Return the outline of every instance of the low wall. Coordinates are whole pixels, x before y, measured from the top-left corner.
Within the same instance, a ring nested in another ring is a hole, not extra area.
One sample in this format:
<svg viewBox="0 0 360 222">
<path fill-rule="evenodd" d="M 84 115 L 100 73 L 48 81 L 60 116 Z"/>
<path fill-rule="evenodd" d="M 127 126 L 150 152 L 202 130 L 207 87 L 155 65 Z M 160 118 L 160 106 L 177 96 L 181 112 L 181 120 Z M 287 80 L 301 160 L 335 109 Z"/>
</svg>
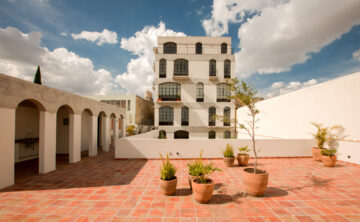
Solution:
<svg viewBox="0 0 360 222">
<path fill-rule="evenodd" d="M 249 139 L 217 139 L 211 140 L 181 139 L 154 139 L 129 137 L 130 138 L 122 138 L 118 139 L 115 149 L 115 159 L 130 158 L 144 158 L 146 159 L 159 158 L 159 153 L 170 153 L 170 158 L 195 158 L 199 156 L 201 149 L 204 149 L 203 156 L 205 158 L 222 158 L 222 151 L 225 147 L 227 143 L 233 145 L 236 150 L 235 153 L 237 153 L 237 147 L 248 145 L 250 148 L 251 142 Z M 260 148 L 259 157 L 300 157 L 311 156 L 311 148 L 314 144 L 313 140 L 309 139 L 259 139 L 256 141 L 258 150 Z M 253 157 L 253 152 L 249 154 Z"/>
</svg>

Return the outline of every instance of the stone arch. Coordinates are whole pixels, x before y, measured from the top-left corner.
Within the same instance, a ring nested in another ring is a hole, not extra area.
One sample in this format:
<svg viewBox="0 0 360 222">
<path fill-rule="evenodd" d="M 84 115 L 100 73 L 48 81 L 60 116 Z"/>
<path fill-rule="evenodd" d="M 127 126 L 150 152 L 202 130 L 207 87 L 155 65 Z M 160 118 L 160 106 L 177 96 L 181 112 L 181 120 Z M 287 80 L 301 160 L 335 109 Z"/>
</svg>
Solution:
<svg viewBox="0 0 360 222">
<path fill-rule="evenodd" d="M 56 112 L 56 155 L 57 163 L 62 162 L 76 162 L 77 158 L 78 157 L 72 156 L 76 153 L 72 151 L 75 148 L 71 145 L 73 138 L 70 133 L 73 132 L 74 128 L 74 122 L 73 116 L 74 112 L 72 108 L 67 104 L 63 105 L 59 106 Z"/>
</svg>

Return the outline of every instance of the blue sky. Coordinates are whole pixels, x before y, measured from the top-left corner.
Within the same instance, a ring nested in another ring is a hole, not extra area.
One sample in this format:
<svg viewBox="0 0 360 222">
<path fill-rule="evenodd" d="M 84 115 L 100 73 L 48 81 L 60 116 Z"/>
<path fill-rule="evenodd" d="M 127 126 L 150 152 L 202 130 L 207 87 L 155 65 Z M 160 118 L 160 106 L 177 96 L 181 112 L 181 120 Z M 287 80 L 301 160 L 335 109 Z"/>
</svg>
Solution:
<svg viewBox="0 0 360 222">
<path fill-rule="evenodd" d="M 0 5 L 0 50 L 0 72 L 31 81 L 36 69 L 36 62 L 41 65 L 46 85 L 80 94 L 98 94 L 135 93 L 141 95 L 147 89 L 151 89 L 153 77 L 150 70 L 153 57 L 149 51 L 155 44 L 156 35 L 228 36 L 232 37 L 232 46 L 235 52 L 238 77 L 255 85 L 263 96 L 275 96 L 360 70 L 360 34 L 360 8 L 359 1 L 346 0 L 340 3 L 333 0 L 315 0 L 310 5 L 305 5 L 298 0 L 280 0 L 264 1 L 237 0 L 207 1 L 203 0 L 159 1 L 134 0 L 130 1 L 103 1 L 79 0 L 75 1 L 33 0 L 1 0 Z M 100 44 L 96 36 L 101 36 L 104 29 L 117 37 Z M 34 56 L 23 56 L 23 49 L 34 52 Z M 78 35 L 87 30 L 87 35 Z M 326 1 L 327 11 L 323 6 Z M 297 13 L 287 13 L 292 10 Z M 76 40 L 75 35 L 81 36 Z"/>
</svg>

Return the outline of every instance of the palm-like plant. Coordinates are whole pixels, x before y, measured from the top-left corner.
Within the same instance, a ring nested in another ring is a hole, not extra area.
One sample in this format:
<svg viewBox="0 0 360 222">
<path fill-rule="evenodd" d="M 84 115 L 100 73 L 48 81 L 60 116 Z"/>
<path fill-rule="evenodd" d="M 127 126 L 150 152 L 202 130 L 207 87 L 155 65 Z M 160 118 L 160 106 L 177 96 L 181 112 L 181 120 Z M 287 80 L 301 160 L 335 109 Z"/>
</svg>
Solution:
<svg viewBox="0 0 360 222">
<path fill-rule="evenodd" d="M 323 127 L 323 124 L 319 123 L 311 122 L 311 124 L 317 128 L 317 129 L 316 133 L 312 133 L 313 136 L 317 143 L 318 148 L 324 148 L 324 143 L 328 144 L 329 149 L 336 149 L 338 145 L 337 141 L 345 138 L 346 137 L 343 133 L 345 129 L 341 126 L 339 125 L 335 125 L 331 127 Z"/>
</svg>

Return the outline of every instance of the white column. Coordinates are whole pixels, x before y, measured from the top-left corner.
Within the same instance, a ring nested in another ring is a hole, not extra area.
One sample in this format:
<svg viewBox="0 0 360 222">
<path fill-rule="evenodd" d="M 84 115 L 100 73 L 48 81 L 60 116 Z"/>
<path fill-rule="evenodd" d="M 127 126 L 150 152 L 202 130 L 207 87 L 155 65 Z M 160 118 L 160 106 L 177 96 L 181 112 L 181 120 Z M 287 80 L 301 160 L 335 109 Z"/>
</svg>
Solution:
<svg viewBox="0 0 360 222">
<path fill-rule="evenodd" d="M 96 156 L 97 154 L 97 133 L 98 117 L 96 116 L 91 116 L 91 132 L 89 144 L 89 156 Z"/>
<path fill-rule="evenodd" d="M 69 127 L 70 125 L 69 131 L 70 135 L 69 136 L 69 163 L 73 163 L 77 162 L 81 160 L 81 115 L 77 114 L 70 114 L 70 122 Z"/>
<path fill-rule="evenodd" d="M 101 143 L 102 149 L 103 151 L 107 151 L 109 150 L 110 138 L 110 118 L 106 117 L 100 117 L 102 118 L 101 121 L 102 126 L 101 129 Z"/>
<path fill-rule="evenodd" d="M 114 121 L 113 126 L 114 126 L 113 128 L 114 142 L 113 146 L 114 144 L 114 148 L 116 147 L 116 143 L 118 142 L 116 142 L 119 136 L 118 135 L 119 131 L 118 130 L 118 124 L 120 120 L 119 118 L 114 118 L 113 121 Z"/>
<path fill-rule="evenodd" d="M 15 142 L 14 144 L 15 138 L 15 109 L 5 108 L 0 108 L 0 148 L 0 189 L 6 187 L 10 186 L 14 184 L 14 166 L 15 162 L 14 158 Z"/>
<path fill-rule="evenodd" d="M 56 169 L 56 113 L 52 113 L 44 111 L 40 111 L 39 137 L 39 173 L 44 174 L 52 171 Z"/>
</svg>

